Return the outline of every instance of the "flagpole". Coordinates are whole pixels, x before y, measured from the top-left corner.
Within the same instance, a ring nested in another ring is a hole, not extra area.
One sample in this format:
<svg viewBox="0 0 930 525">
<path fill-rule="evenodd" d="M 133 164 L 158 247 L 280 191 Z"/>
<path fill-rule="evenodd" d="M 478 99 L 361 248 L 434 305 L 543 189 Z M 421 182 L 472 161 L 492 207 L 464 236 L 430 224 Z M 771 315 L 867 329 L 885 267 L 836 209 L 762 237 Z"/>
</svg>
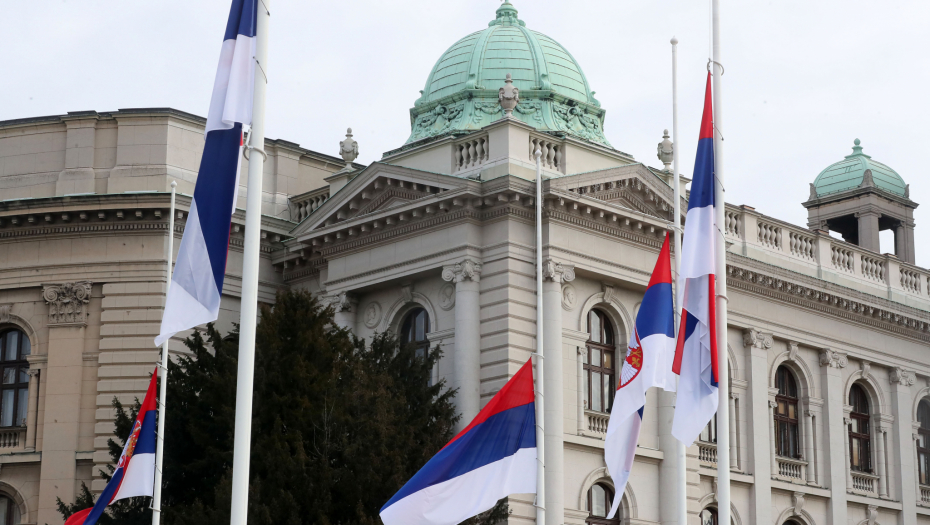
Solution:
<svg viewBox="0 0 930 525">
<path fill-rule="evenodd" d="M 161 497 L 165 430 L 167 381 L 169 352 L 167 339 L 162 346 L 161 361 L 160 365 L 161 371 L 161 380 L 159 389 L 158 404 L 157 433 L 155 467 L 155 478 L 152 508 L 153 512 L 152 519 L 152 525 L 159 525 L 161 510 Z M 170 185 L 171 191 L 168 231 L 166 296 L 171 284 L 173 265 L 174 224 L 175 216 L 177 181 L 172 181 Z"/>
<path fill-rule="evenodd" d="M 728 321 L 727 311 L 726 248 L 722 227 L 725 222 L 725 205 L 723 137 L 721 132 L 723 127 L 722 88 L 721 77 L 723 73 L 720 31 L 720 0 L 712 0 L 712 44 L 713 48 L 712 71 L 713 110 L 715 174 L 715 206 L 717 230 L 716 255 L 716 289 L 718 368 L 718 392 L 719 398 L 717 415 L 717 488 L 718 522 L 729 525 L 731 521 L 730 496 L 729 419 L 728 408 L 729 404 L 727 327 Z"/>
<path fill-rule="evenodd" d="M 239 346 L 237 380 L 231 510 L 230 525 L 246 525 L 248 512 L 250 448 L 257 312 L 263 166 L 265 158 L 264 141 L 265 98 L 267 82 L 268 33 L 270 13 L 268 9 L 271 0 L 259 0 L 256 16 L 256 40 L 255 67 L 251 129 L 247 146 L 249 153 L 244 247 L 243 258 Z"/>
<path fill-rule="evenodd" d="M 682 233 L 681 228 L 681 194 L 679 170 L 678 115 L 677 82 L 677 38 L 673 37 L 670 42 L 672 46 L 672 71 L 673 117 L 672 129 L 673 151 L 673 175 L 674 223 L 675 277 L 673 281 L 676 287 L 675 302 L 675 337 L 677 341 L 681 315 L 681 305 L 677 295 L 678 279 L 680 271 L 680 261 Z M 684 443 L 676 439 L 676 455 L 677 517 L 677 525 L 687 525 L 687 489 L 686 448 Z"/>
<path fill-rule="evenodd" d="M 543 285 L 542 264 L 542 189 L 541 150 L 538 146 L 534 153 L 536 164 L 536 270 L 537 284 L 536 288 L 537 298 L 536 341 L 537 345 L 536 354 L 536 393 L 535 397 L 536 407 L 537 474 L 536 491 L 536 525 L 545 525 L 545 467 L 544 398 L 543 394 L 544 364 L 543 329 L 543 302 L 542 289 Z"/>
</svg>

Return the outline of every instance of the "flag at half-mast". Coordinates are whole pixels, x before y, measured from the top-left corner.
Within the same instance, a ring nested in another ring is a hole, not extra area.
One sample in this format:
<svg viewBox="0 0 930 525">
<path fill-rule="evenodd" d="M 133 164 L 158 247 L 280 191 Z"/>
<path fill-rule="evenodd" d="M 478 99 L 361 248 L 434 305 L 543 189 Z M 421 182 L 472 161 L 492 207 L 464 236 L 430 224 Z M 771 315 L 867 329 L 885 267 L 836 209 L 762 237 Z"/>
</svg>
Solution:
<svg viewBox="0 0 930 525">
<path fill-rule="evenodd" d="M 716 223 L 715 206 L 724 204 L 715 202 L 714 139 L 711 75 L 708 73 L 703 114 L 683 239 L 678 290 L 682 308 L 682 315 L 673 370 L 680 376 L 672 433 L 680 442 L 691 445 L 718 410 L 718 344 L 716 334 L 716 295 L 715 291 L 716 243 L 720 241 Z"/>
<path fill-rule="evenodd" d="M 156 400 L 157 368 L 156 368 L 137 416 L 126 440 L 120 457 L 110 480 L 92 508 L 79 511 L 68 518 L 65 525 L 95 525 L 111 502 L 132 497 L 153 496 L 154 486 L 156 439 L 156 417 L 157 411 Z"/>
<path fill-rule="evenodd" d="M 235 210 L 244 127 L 251 126 L 256 42 L 256 22 L 257 0 L 233 0 L 222 46 L 207 120 L 205 144 L 190 209 L 167 297 L 160 332 L 154 343 L 159 346 L 176 333 L 217 319 L 225 272 L 232 214 Z"/>
<path fill-rule="evenodd" d="M 674 331 L 675 315 L 673 299 L 669 236 L 667 234 L 635 320 L 634 329 L 629 340 L 627 353 L 620 371 L 620 380 L 613 400 L 605 442 L 605 461 L 615 486 L 615 497 L 607 517 L 612 518 L 617 510 L 626 484 L 630 476 L 639 436 L 647 390 L 652 387 L 658 387 L 670 391 L 675 391 L 675 378 L 671 371 L 675 350 L 675 336 Z"/>
</svg>

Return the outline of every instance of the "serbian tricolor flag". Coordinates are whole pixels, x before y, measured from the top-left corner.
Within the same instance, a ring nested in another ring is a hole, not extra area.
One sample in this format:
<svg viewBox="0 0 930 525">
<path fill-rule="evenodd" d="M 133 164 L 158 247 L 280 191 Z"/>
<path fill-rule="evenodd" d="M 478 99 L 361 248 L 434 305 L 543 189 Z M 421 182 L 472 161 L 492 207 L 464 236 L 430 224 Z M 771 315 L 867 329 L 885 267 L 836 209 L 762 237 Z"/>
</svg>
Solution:
<svg viewBox="0 0 930 525">
<path fill-rule="evenodd" d="M 256 23 L 257 0 L 233 0 L 222 46 L 207 120 L 205 145 L 192 201 L 168 293 L 159 336 L 154 341 L 159 346 L 176 333 L 217 319 L 225 271 L 232 213 L 235 209 L 244 126 L 251 126 L 252 114 L 253 84 L 255 69 Z"/>
<path fill-rule="evenodd" d="M 156 368 L 130 434 L 126 439 L 123 450 L 111 479 L 92 508 L 79 511 L 68 518 L 64 525 L 95 525 L 110 503 L 125 498 L 145 496 L 152 497 L 154 489 L 156 439 L 156 423 L 157 409 L 156 402 L 157 368 Z"/>
<path fill-rule="evenodd" d="M 708 73 L 703 114 L 684 233 L 680 267 L 679 291 L 682 308 L 682 315 L 673 370 L 680 376 L 672 433 L 680 442 L 691 445 L 716 412 L 718 405 L 718 347 L 716 337 L 715 253 L 719 235 L 717 230 L 715 206 L 724 204 L 715 202 L 714 141 L 711 75 Z"/>
<path fill-rule="evenodd" d="M 671 370 L 675 352 L 675 340 L 674 329 L 675 317 L 673 297 L 669 238 L 667 234 L 637 315 L 633 332 L 630 337 L 627 354 L 621 368 L 620 379 L 614 398 L 605 441 L 605 461 L 614 483 L 616 496 L 607 518 L 612 518 L 618 507 L 632 468 L 639 436 L 647 390 L 652 387 L 675 391 L 675 378 Z"/>
<path fill-rule="evenodd" d="M 493 507 L 499 499 L 515 493 L 535 493 L 537 474 L 536 424 L 532 364 L 529 360 L 488 403 L 468 426 L 457 435 L 419 470 L 381 509 L 380 516 L 385 525 L 455 525 Z"/>
</svg>

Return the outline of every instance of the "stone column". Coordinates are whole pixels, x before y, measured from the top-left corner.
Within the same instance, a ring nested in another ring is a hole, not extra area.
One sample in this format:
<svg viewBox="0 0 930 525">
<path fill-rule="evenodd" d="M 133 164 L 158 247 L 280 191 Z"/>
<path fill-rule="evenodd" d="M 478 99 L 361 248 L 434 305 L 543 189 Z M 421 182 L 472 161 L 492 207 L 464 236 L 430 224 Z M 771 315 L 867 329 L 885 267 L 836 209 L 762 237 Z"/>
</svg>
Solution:
<svg viewBox="0 0 930 525">
<path fill-rule="evenodd" d="M 546 525 L 564 525 L 564 452 L 563 447 L 564 425 L 563 374 L 562 316 L 563 314 L 561 284 L 574 279 L 574 266 L 555 262 L 551 258 L 544 260 L 542 270 L 543 279 L 544 367 L 545 374 L 544 395 L 546 400 L 545 407 L 545 455 Z"/>
<path fill-rule="evenodd" d="M 876 425 L 876 430 L 875 435 L 876 441 L 877 469 L 877 473 L 879 477 L 878 484 L 879 497 L 886 497 L 888 494 L 887 485 L 888 487 L 888 481 L 886 473 L 885 450 L 884 441 L 885 443 L 885 430 L 882 426 Z"/>
<path fill-rule="evenodd" d="M 771 476 L 778 470 L 773 469 L 773 455 L 771 441 L 773 435 L 771 410 L 769 404 L 769 370 L 768 351 L 773 345 L 772 336 L 753 329 L 746 329 L 743 334 L 743 343 L 747 350 L 747 363 L 748 373 L 746 378 L 749 383 L 749 405 L 747 409 L 753 416 L 748 419 L 748 442 L 743 470 L 754 474 L 748 523 L 767 523 L 770 519 L 772 505 Z"/>
<path fill-rule="evenodd" d="M 586 346 L 578 346 L 577 351 L 577 433 L 581 436 L 586 429 L 586 419 L 584 409 L 584 374 L 583 363 L 584 357 L 587 352 Z"/>
<path fill-rule="evenodd" d="M 730 469 L 736 469 L 739 467 L 738 448 L 737 438 L 738 432 L 736 421 L 736 394 L 731 391 L 729 394 L 728 412 L 729 416 L 729 431 Z"/>
<path fill-rule="evenodd" d="M 27 420 L 27 424 L 25 448 L 26 452 L 35 451 L 36 446 L 37 414 L 39 387 L 39 369 L 28 369 L 29 378 L 28 395 Z"/>
<path fill-rule="evenodd" d="M 459 390 L 455 398 L 462 417 L 456 425 L 457 431 L 465 427 L 478 413 L 480 406 L 480 312 L 479 289 L 481 265 L 468 258 L 457 264 L 443 267 L 442 278 L 455 284 L 455 347 L 453 357 L 453 371 L 451 388 Z"/>
<path fill-rule="evenodd" d="M 332 298 L 332 302 L 334 310 L 334 323 L 338 326 L 346 329 L 353 333 L 357 330 L 355 326 L 358 301 L 354 295 L 348 292 L 342 292 Z"/>
<path fill-rule="evenodd" d="M 829 487 L 831 494 L 828 504 L 828 525 L 847 525 L 847 487 L 851 487 L 851 477 L 849 473 L 848 450 L 848 436 L 844 410 L 845 399 L 844 390 L 844 383 L 841 370 L 849 364 L 846 354 L 827 348 L 820 351 L 820 362 L 822 378 L 822 389 L 825 396 L 824 415 L 826 438 L 823 443 L 826 453 L 824 460 L 825 470 L 822 485 Z"/>
<path fill-rule="evenodd" d="M 894 231 L 895 251 L 894 252 L 898 259 L 905 262 L 910 262 L 907 258 L 908 252 L 907 248 L 905 227 L 903 222 L 899 222 L 895 228 Z"/>
<path fill-rule="evenodd" d="M 805 458 L 808 463 L 806 481 L 810 484 L 815 484 L 817 480 L 816 473 L 816 461 L 813 435 L 814 421 L 814 413 L 810 410 L 805 410 L 805 426 L 804 430 L 805 440 Z"/>
<path fill-rule="evenodd" d="M 770 450 L 769 456 L 770 456 L 771 463 L 770 467 L 772 476 L 775 476 L 779 474 L 777 459 L 776 436 L 776 431 L 774 419 L 775 410 L 777 407 L 777 402 L 773 400 L 768 401 L 769 409 L 768 416 L 769 420 Z"/>
<path fill-rule="evenodd" d="M 851 423 L 851 418 L 846 415 L 843 419 L 844 429 L 846 432 L 847 439 L 845 441 L 844 446 L 846 462 L 846 483 L 847 491 L 852 491 L 854 487 L 853 483 L 851 459 L 848 434 Z"/>
<path fill-rule="evenodd" d="M 911 412 L 913 400 L 910 388 L 915 382 L 914 373 L 900 368 L 895 368 L 890 372 L 892 413 L 896 416 L 893 423 L 894 460 L 894 471 L 899 477 L 896 484 L 901 494 L 897 495 L 902 504 L 902 523 L 908 524 L 916 523 L 917 502 L 919 497 L 918 479 L 916 475 L 915 451 L 913 438 L 914 430 Z"/>
<path fill-rule="evenodd" d="M 859 246 L 865 249 L 870 250 L 876 253 L 881 253 L 880 247 L 879 228 L 879 214 L 874 212 L 857 212 L 856 216 L 858 220 L 858 234 Z"/>
<path fill-rule="evenodd" d="M 43 430 L 43 446 L 39 477 L 39 494 L 37 523 L 61 523 L 61 515 L 57 512 L 56 497 L 67 503 L 74 502 L 76 473 L 75 455 L 77 451 L 81 409 L 81 385 L 83 378 L 83 357 L 88 304 L 91 293 L 91 282 L 82 282 L 44 285 L 43 298 L 49 306 L 48 329 L 48 358 L 45 381 L 46 385 Z"/>
</svg>

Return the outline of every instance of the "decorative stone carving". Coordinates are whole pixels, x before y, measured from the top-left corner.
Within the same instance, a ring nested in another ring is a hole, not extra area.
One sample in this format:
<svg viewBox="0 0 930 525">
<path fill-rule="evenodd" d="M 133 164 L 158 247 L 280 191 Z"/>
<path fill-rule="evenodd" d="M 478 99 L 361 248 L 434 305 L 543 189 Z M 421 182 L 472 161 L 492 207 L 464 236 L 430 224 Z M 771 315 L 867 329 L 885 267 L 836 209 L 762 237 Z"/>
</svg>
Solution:
<svg viewBox="0 0 930 525">
<path fill-rule="evenodd" d="M 520 101 L 518 88 L 514 87 L 512 83 L 512 77 L 510 73 L 506 73 L 505 85 L 499 89 L 499 102 L 504 111 L 505 118 L 512 118 L 512 114 L 514 109 Z"/>
<path fill-rule="evenodd" d="M 401 284 L 401 293 L 405 303 L 409 303 L 413 301 L 413 290 L 412 292 L 413 285 L 409 283 Z"/>
<path fill-rule="evenodd" d="M 609 145 L 603 133 L 601 122 L 602 115 L 598 116 L 589 114 L 583 109 L 576 105 L 568 105 L 560 103 L 552 103 L 552 113 L 559 128 L 588 140 L 602 144 Z"/>
<path fill-rule="evenodd" d="M 868 378 L 870 374 L 870 371 L 871 365 L 869 361 L 863 360 L 861 363 L 861 376 L 864 378 Z"/>
<path fill-rule="evenodd" d="M 562 307 L 567 311 L 573 310 L 577 302 L 577 294 L 575 288 L 570 284 L 565 283 L 562 287 Z"/>
<path fill-rule="evenodd" d="M 414 124 L 411 139 L 416 140 L 441 134 L 451 129 L 456 122 L 462 117 L 464 108 L 464 103 L 460 103 L 455 105 L 438 105 L 430 111 L 424 114 L 418 116 Z"/>
<path fill-rule="evenodd" d="M 449 283 L 445 283 L 440 289 L 439 294 L 439 301 L 440 307 L 444 310 L 451 310 L 455 304 L 455 288 L 453 284 Z"/>
<path fill-rule="evenodd" d="M 353 294 L 346 292 L 342 292 L 332 297 L 332 303 L 333 307 L 336 312 L 352 312 L 358 303 L 357 297 L 356 299 Z"/>
<path fill-rule="evenodd" d="M 817 199 L 818 195 L 815 185 L 813 183 L 809 183 L 810 189 L 809 200 L 812 200 Z"/>
<path fill-rule="evenodd" d="M 461 262 L 454 265 L 443 267 L 442 278 L 446 281 L 457 283 L 468 280 L 476 282 L 480 281 L 481 264 L 470 259 L 466 259 Z"/>
<path fill-rule="evenodd" d="M 602 283 L 603 297 L 603 303 L 610 303 L 614 297 L 614 285 L 607 283 Z"/>
<path fill-rule="evenodd" d="M 558 263 L 549 258 L 543 261 L 542 269 L 543 279 L 553 281 L 557 283 L 569 282 L 575 279 L 574 265 Z"/>
<path fill-rule="evenodd" d="M 664 171 L 668 172 L 670 170 L 670 166 L 673 161 L 674 153 L 673 144 L 669 139 L 669 134 L 667 129 L 664 130 L 663 139 L 658 145 L 657 150 L 657 156 L 664 165 Z"/>
<path fill-rule="evenodd" d="M 773 409 L 777 408 L 777 402 L 773 400 L 769 400 L 768 404 L 771 409 Z"/>
<path fill-rule="evenodd" d="M 380 323 L 382 316 L 382 308 L 378 302 L 372 302 L 365 308 L 364 317 L 364 325 L 370 329 L 374 328 Z"/>
<path fill-rule="evenodd" d="M 875 525 L 878 517 L 877 505 L 869 505 L 867 511 L 867 525 Z"/>
<path fill-rule="evenodd" d="M 500 103 L 475 101 L 474 104 L 473 122 L 477 125 L 481 125 L 483 121 L 483 117 L 485 114 L 490 115 L 496 115 L 502 111 Z"/>
<path fill-rule="evenodd" d="M 903 386 L 911 386 L 915 384 L 915 378 L 913 373 L 907 371 L 900 367 L 896 367 L 891 371 L 890 378 L 890 382 L 894 384 L 900 384 Z"/>
<path fill-rule="evenodd" d="M 90 299 L 92 282 L 88 281 L 75 282 L 56 284 L 48 284 L 43 286 L 43 299 L 49 306 L 49 326 L 86 325 L 87 315 L 87 305 Z"/>
<path fill-rule="evenodd" d="M 788 341 L 788 347 L 789 347 L 787 360 L 794 362 L 798 360 L 799 347 L 799 343 L 795 341 Z"/>
<path fill-rule="evenodd" d="M 353 138 L 352 129 L 348 127 L 346 135 L 346 139 L 340 142 L 340 155 L 346 163 L 346 167 L 350 167 L 353 161 L 357 158 L 359 153 L 358 144 Z"/>
<path fill-rule="evenodd" d="M 859 187 L 862 188 L 870 187 L 874 187 L 875 185 L 872 172 L 870 169 L 866 169 L 864 173 L 862 182 Z"/>
<path fill-rule="evenodd" d="M 542 103 L 538 101 L 529 102 L 521 101 L 515 109 L 516 112 L 523 115 L 532 115 L 533 120 L 538 124 L 543 124 L 542 113 Z M 525 122 L 526 118 L 523 119 Z"/>
<path fill-rule="evenodd" d="M 792 496 L 792 511 L 794 516 L 800 516 L 804 506 L 805 502 L 805 498 L 804 493 L 798 492 L 794 492 Z"/>
<path fill-rule="evenodd" d="M 12 307 L 12 304 L 2 304 L 0 307 L 0 323 L 6 323 L 10 322 L 10 315 Z"/>
<path fill-rule="evenodd" d="M 754 347 L 760 349 L 770 349 L 773 345 L 773 338 L 772 334 L 764 333 L 754 328 L 750 328 L 743 331 L 744 346 L 749 347 Z"/>
<path fill-rule="evenodd" d="M 821 350 L 820 355 L 820 365 L 835 368 L 845 368 L 848 364 L 848 358 L 846 354 L 827 348 Z"/>
</svg>

